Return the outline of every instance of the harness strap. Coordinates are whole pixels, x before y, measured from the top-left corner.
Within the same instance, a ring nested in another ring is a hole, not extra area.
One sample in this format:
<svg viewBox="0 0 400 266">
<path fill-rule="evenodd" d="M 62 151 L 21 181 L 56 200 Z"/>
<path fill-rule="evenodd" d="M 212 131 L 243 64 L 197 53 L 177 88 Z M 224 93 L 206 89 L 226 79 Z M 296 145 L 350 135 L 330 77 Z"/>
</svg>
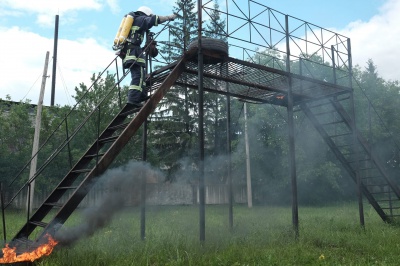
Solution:
<svg viewBox="0 0 400 266">
<path fill-rule="evenodd" d="M 137 45 L 129 43 L 129 44 L 126 45 L 126 49 L 140 48 L 140 45 Z"/>
</svg>

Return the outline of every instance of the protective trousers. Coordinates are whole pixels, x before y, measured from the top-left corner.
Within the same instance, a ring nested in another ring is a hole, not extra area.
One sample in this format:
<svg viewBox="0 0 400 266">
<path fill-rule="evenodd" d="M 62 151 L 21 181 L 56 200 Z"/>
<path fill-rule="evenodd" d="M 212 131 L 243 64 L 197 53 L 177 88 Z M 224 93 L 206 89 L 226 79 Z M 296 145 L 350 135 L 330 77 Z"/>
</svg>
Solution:
<svg viewBox="0 0 400 266">
<path fill-rule="evenodd" d="M 138 104 L 144 100 L 146 98 L 147 94 L 146 90 L 144 87 L 144 68 L 141 66 L 137 64 L 133 64 L 130 69 L 131 69 L 131 82 L 129 87 L 128 96 L 128 103 L 133 104 Z"/>
</svg>

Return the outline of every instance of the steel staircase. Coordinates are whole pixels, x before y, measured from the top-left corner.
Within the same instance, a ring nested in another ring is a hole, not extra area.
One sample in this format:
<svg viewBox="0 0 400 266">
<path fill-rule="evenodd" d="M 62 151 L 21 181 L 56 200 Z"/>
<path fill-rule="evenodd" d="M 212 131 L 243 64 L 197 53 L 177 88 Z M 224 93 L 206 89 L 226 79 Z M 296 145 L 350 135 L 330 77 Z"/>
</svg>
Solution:
<svg viewBox="0 0 400 266">
<path fill-rule="evenodd" d="M 182 59 L 166 67 L 168 71 L 163 77 L 162 81 L 153 85 L 158 88 L 155 92 L 142 108 L 133 108 L 132 105 L 125 105 L 83 155 L 66 175 L 63 179 L 10 242 L 10 247 L 17 247 L 17 250 L 28 250 L 32 247 L 36 246 L 46 234 L 54 235 L 54 233 L 68 218 L 87 194 L 100 175 L 106 171 L 109 166 L 123 148 L 137 131 L 147 118 L 155 109 L 157 105 L 182 72 L 184 68 L 184 60 Z M 39 228 L 39 233 L 32 234 Z M 130 116 L 134 113 L 134 117 Z M 36 240 L 32 240 L 33 236 Z"/>
<path fill-rule="evenodd" d="M 312 123 L 355 182 L 357 182 L 357 169 L 360 176 L 362 193 L 384 221 L 391 222 L 396 217 L 400 217 L 400 191 L 398 187 L 389 177 L 382 163 L 372 151 L 368 144 L 367 140 L 362 136 L 360 131 L 354 128 L 352 119 L 344 106 L 351 110 L 351 97 L 348 93 L 340 96 L 322 100 L 317 102 L 300 104 L 300 107 Z"/>
</svg>

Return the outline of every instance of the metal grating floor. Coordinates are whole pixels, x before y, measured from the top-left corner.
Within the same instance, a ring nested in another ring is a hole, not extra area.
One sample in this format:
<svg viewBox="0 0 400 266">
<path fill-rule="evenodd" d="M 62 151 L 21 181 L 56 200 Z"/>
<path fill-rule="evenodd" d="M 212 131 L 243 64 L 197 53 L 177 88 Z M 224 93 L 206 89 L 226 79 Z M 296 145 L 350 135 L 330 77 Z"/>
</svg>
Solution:
<svg viewBox="0 0 400 266">
<path fill-rule="evenodd" d="M 229 57 L 226 57 L 218 63 L 212 64 L 204 64 L 203 81 L 204 90 L 221 94 L 228 95 L 244 100 L 255 102 L 286 106 L 290 77 L 292 84 L 292 90 L 294 98 L 294 106 L 303 102 L 317 100 L 346 93 L 351 92 L 351 88 L 345 87 L 276 69 Z M 175 83 L 176 85 L 185 86 L 195 89 L 198 89 L 198 64 L 186 57 L 185 70 Z M 152 90 L 157 89 L 165 78 L 177 63 L 175 62 L 151 73 L 151 78 Z"/>
</svg>

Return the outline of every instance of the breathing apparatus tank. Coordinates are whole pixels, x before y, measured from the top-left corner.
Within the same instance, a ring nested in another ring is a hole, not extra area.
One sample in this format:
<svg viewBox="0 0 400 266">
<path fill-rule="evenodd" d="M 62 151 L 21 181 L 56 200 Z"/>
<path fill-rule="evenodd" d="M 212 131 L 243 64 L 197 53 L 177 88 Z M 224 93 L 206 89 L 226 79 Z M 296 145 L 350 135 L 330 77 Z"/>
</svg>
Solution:
<svg viewBox="0 0 400 266">
<path fill-rule="evenodd" d="M 119 37 L 122 30 L 122 28 L 124 24 L 126 17 L 123 17 L 123 18 L 120 25 L 116 35 L 114 39 L 114 45 L 118 45 L 119 41 Z"/>
<path fill-rule="evenodd" d="M 125 42 L 128 37 L 130 31 L 133 23 L 133 16 L 129 15 L 128 14 L 125 18 L 124 22 L 119 38 L 119 43 L 122 44 Z"/>
<path fill-rule="evenodd" d="M 119 28 L 116 36 L 114 40 L 114 47 L 119 47 L 124 44 L 127 39 L 133 23 L 134 18 L 130 15 L 128 15 L 124 17 Z"/>
</svg>

